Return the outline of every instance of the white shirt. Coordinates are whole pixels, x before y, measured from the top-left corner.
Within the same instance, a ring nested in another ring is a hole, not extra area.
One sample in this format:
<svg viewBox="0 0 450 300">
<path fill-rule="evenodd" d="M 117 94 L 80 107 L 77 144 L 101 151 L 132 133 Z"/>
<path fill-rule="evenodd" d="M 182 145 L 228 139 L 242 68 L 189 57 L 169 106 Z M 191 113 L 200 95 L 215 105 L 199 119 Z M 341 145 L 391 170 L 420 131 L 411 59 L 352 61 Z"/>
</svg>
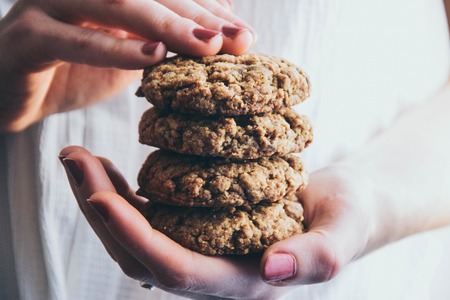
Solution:
<svg viewBox="0 0 450 300">
<path fill-rule="evenodd" d="M 311 97 L 295 109 L 311 118 L 315 134 L 314 143 L 301 155 L 311 172 L 363 146 L 372 136 L 385 130 L 398 114 L 413 107 L 437 91 L 448 79 L 450 62 L 449 42 L 442 0 L 341 0 L 337 1 L 315 0 L 235 0 L 235 11 L 256 28 L 260 37 L 252 51 L 276 55 L 295 62 L 309 74 L 313 88 Z M 136 187 L 136 173 L 152 148 L 138 144 L 137 125 L 141 114 L 150 106 L 144 99 L 134 97 L 137 82 L 111 100 L 88 108 L 52 116 L 20 133 L 0 136 L 0 296 L 32 300 L 175 299 L 179 298 L 157 290 L 150 292 L 139 287 L 137 282 L 126 277 L 108 255 L 80 212 L 57 157 L 61 147 L 72 144 L 82 145 L 97 155 L 105 156 L 113 160 L 132 185 Z M 437 281 L 437 275 L 449 268 L 450 261 L 442 254 L 450 249 L 450 233 L 448 229 L 414 236 L 387 246 L 349 265 L 332 281 L 322 284 L 300 287 L 284 298 L 291 299 L 436 299 L 438 295 L 449 298 L 450 294 L 438 294 L 446 289 L 446 283 Z M 10 2 L 2 0 L 0 4 L 1 16 L 8 11 Z M 437 268 L 441 263 L 447 263 L 445 268 Z"/>
</svg>

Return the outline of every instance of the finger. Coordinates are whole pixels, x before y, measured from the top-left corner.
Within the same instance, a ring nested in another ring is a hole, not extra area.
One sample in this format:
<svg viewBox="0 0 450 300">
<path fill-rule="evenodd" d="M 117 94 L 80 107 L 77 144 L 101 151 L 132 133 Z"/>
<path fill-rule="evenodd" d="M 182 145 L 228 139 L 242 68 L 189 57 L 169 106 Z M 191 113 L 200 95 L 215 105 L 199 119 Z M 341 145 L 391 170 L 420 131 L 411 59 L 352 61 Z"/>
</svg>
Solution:
<svg viewBox="0 0 450 300">
<path fill-rule="evenodd" d="M 124 272 L 129 276 L 161 287 L 174 293 L 191 296 L 195 293 L 234 298 L 248 297 L 258 299 L 264 296 L 284 293 L 285 289 L 280 289 L 269 291 L 270 286 L 262 281 L 258 271 L 259 256 L 250 256 L 234 258 L 222 257 L 207 257 L 186 249 L 152 228 L 144 216 L 119 195 L 112 191 L 112 184 L 109 179 L 99 160 L 94 157 L 84 148 L 71 146 L 64 149 L 60 155 L 68 172 L 68 176 L 83 212 L 104 244 L 110 251 Z M 76 161 L 74 168 L 71 162 Z M 250 291 L 247 286 L 253 286 Z M 88 197 L 89 201 L 82 201 Z"/>
<path fill-rule="evenodd" d="M 142 210 L 148 200 L 135 194 L 122 174 L 117 168 L 109 159 L 102 157 L 95 157 L 98 159 L 106 173 L 114 188 L 116 192 L 128 201 L 128 202 L 139 210 Z M 60 152 L 59 157 L 61 162 L 71 154 L 72 154 L 70 158 L 74 158 L 74 153 L 78 152 L 82 152 L 88 155 L 92 155 L 85 148 L 78 146 L 67 146 Z M 84 154 L 80 156 L 82 160 L 86 158 Z M 98 164 L 94 163 L 94 167 L 98 167 Z M 94 174 L 104 174 L 102 172 Z M 111 188 L 109 191 L 113 191 Z"/>
<path fill-rule="evenodd" d="M 124 272 L 129 276 L 139 280 L 146 279 L 150 276 L 148 270 L 134 258 L 114 239 L 105 226 L 102 218 L 105 218 L 98 210 L 92 202 L 87 200 L 90 196 L 94 197 L 99 193 L 114 193 L 114 188 L 103 169 L 100 162 L 93 157 L 86 149 L 80 147 L 72 146 L 62 150 L 60 154 L 60 158 L 67 172 L 68 178 L 80 208 L 89 223 L 102 242 L 110 256 L 119 264 Z"/>
<path fill-rule="evenodd" d="M 309 232 L 302 235 L 292 237 L 276 244 L 275 244 L 266 251 L 261 262 L 261 272 L 264 280 L 271 284 L 282 285 L 310 284 L 328 281 L 335 276 L 339 269 L 339 265 L 332 245 L 325 235 L 314 232 Z"/>
<path fill-rule="evenodd" d="M 339 200 L 324 199 L 317 204 L 316 212 L 312 212 L 315 216 L 309 216 L 306 224 L 309 230 L 305 233 L 297 235 L 273 245 L 265 252 L 261 264 L 262 277 L 271 284 L 280 285 L 310 284 L 328 281 L 337 275 L 344 266 L 361 255 L 367 243 L 364 221 L 357 219 L 365 213 Z M 305 209 L 305 214 L 311 214 L 310 208 Z"/>
<path fill-rule="evenodd" d="M 144 216 L 128 203 L 125 199 L 114 193 L 114 189 L 105 170 L 101 166 L 100 161 L 96 159 L 83 147 L 71 146 L 61 150 L 60 156 L 63 160 L 68 176 L 81 209 L 101 239 L 111 250 L 122 268 L 127 270 L 126 257 L 123 253 L 129 253 L 143 263 L 158 276 L 159 281 L 167 287 L 183 290 L 195 290 L 201 288 L 192 283 L 188 282 L 187 278 L 204 278 L 208 271 L 200 277 L 196 276 L 194 271 L 199 269 L 192 266 L 194 259 L 204 258 L 208 267 L 217 263 L 212 263 L 212 258 L 202 256 L 187 250 L 152 228 Z M 207 280 L 203 279 L 205 288 L 210 285 L 205 284 Z M 117 259 L 123 255 L 126 259 Z M 84 200 L 89 198 L 89 203 Z"/>
<path fill-rule="evenodd" d="M 10 25 L 2 42 L 15 43 L 11 47 L 15 49 L 14 58 L 9 60 L 19 69 L 45 67 L 48 63 L 57 60 L 61 60 L 78 63 L 86 63 L 94 66 L 109 67 L 115 67 L 125 69 L 137 69 L 160 61 L 166 56 L 166 47 L 162 44 L 156 44 L 140 40 L 117 38 L 107 33 L 89 28 L 85 28 L 68 24 L 55 20 L 35 9 L 29 9 L 20 13 L 17 19 L 10 20 Z"/>
<path fill-rule="evenodd" d="M 217 31 L 221 31 L 224 37 L 221 52 L 224 52 L 237 55 L 245 52 L 253 43 L 253 36 L 248 28 L 238 26 L 232 23 L 237 21 L 237 18 L 227 11 L 219 4 L 213 0 L 203 3 L 206 7 L 200 5 L 193 1 L 187 1 L 181 6 L 179 0 L 157 0 L 159 2 L 179 15 L 186 18 L 191 19 L 203 27 Z M 218 16 L 211 12 L 210 10 L 220 13 L 223 17 L 227 17 L 229 20 Z"/>
<path fill-rule="evenodd" d="M 112 199 L 115 197 L 120 197 L 118 194 L 110 192 L 95 192 L 86 202 L 94 212 L 95 210 L 95 215 L 92 215 L 85 213 L 84 214 L 90 224 L 104 245 L 111 257 L 116 261 L 123 272 L 129 277 L 140 281 L 153 283 L 151 284 L 154 285 L 153 277 L 147 268 L 135 258 L 118 242 L 105 225 L 108 221 L 109 215 L 97 205 L 96 199 Z M 122 197 L 123 202 L 125 201 Z"/>
<path fill-rule="evenodd" d="M 133 39 L 117 38 L 104 32 L 94 29 L 71 25 L 47 18 L 38 33 L 34 38 L 37 45 L 36 48 L 41 50 L 46 55 L 48 60 L 54 60 L 54 59 L 78 63 L 101 67 L 111 67 L 125 69 L 137 69 L 154 64 L 164 59 L 167 52 L 164 44 L 157 42 L 149 42 Z"/>
<path fill-rule="evenodd" d="M 128 201 L 135 208 L 140 211 L 143 211 L 148 201 L 146 198 L 136 195 L 135 191 L 130 187 L 127 181 L 122 174 L 110 160 L 103 157 L 96 157 L 101 163 L 107 174 L 109 178 L 113 184 L 118 194 Z"/>
<path fill-rule="evenodd" d="M 99 160 L 90 154 L 88 150 L 82 147 L 76 146 L 70 146 L 65 148 L 60 152 L 59 157 L 63 164 L 67 173 L 70 183 L 73 184 L 72 188 L 78 199 L 88 199 L 94 192 L 101 191 L 105 191 L 116 192 L 115 188 L 109 179 L 105 170 Z M 86 207 L 85 203 L 81 202 L 82 208 Z M 89 180 L 89 179 L 99 178 L 97 180 Z"/>
<path fill-rule="evenodd" d="M 228 10 L 223 10 L 217 2 L 210 0 L 195 0 L 195 2 L 196 2 L 218 17 L 219 17 L 226 20 L 235 25 L 243 28 L 247 28 L 252 34 L 252 44 L 254 44 L 257 40 L 257 33 L 255 29 L 249 24 Z"/>
<path fill-rule="evenodd" d="M 119 27 L 133 34 L 140 36 L 146 40 L 161 41 L 173 52 L 196 56 L 214 55 L 221 49 L 223 40 L 220 32 L 204 28 L 193 21 L 189 19 L 181 17 L 166 7 L 154 1 L 143 0 L 123 1 L 113 1 L 95 0 L 89 1 L 77 0 L 75 1 L 60 1 L 55 4 L 56 13 L 55 8 L 49 11 L 53 16 L 61 18 L 60 14 L 69 11 L 72 15 L 63 15 L 63 20 L 71 20 L 75 17 L 98 24 L 115 28 Z M 180 5 L 185 5 L 188 1 L 182 1 Z"/>
<path fill-rule="evenodd" d="M 231 11 L 234 9 L 234 5 L 232 1 L 230 0 L 216 0 L 219 4 L 228 9 Z"/>
</svg>

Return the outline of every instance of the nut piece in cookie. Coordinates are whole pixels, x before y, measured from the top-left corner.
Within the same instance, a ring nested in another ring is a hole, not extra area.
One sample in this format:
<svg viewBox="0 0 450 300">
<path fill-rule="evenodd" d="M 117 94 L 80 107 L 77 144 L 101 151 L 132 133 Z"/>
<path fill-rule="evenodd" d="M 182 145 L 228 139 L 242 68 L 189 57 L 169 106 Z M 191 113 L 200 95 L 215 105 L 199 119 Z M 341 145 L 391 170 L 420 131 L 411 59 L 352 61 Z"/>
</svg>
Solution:
<svg viewBox="0 0 450 300">
<path fill-rule="evenodd" d="M 144 97 L 156 107 L 163 109 L 171 109 L 177 112 L 188 114 L 233 116 L 275 112 L 285 107 L 290 107 L 299 103 L 310 96 L 310 87 L 307 75 L 300 68 L 285 60 L 277 57 L 260 54 L 246 54 L 239 56 L 223 54 L 198 58 L 185 57 L 179 56 L 168 59 L 145 70 L 141 84 L 136 94 Z"/>
<path fill-rule="evenodd" d="M 141 143 L 185 154 L 205 156 L 215 156 L 239 159 L 253 159 L 265 156 L 282 155 L 301 151 L 311 143 L 313 137 L 312 128 L 308 119 L 298 114 L 289 108 L 281 109 L 278 113 L 232 117 L 217 117 L 211 118 L 183 115 L 151 108 L 143 114 L 139 126 L 139 139 Z"/>
<path fill-rule="evenodd" d="M 213 207 L 228 206 L 248 206 L 262 201 L 269 202 L 274 202 L 294 194 L 297 190 L 305 187 L 307 180 L 307 173 L 304 169 L 301 159 L 294 155 L 266 157 L 255 160 L 232 161 L 228 159 L 182 155 L 166 151 L 155 151 L 149 155 L 138 176 L 139 194 L 155 202 L 184 206 L 208 206 Z"/>
<path fill-rule="evenodd" d="M 197 252 L 207 255 L 241 255 L 251 253 L 261 252 L 274 243 L 296 234 L 302 233 L 303 208 L 296 198 L 292 197 L 291 199 L 283 199 L 277 202 L 269 203 L 261 203 L 248 209 L 240 207 L 227 209 L 207 208 L 186 208 L 151 203 L 146 216 L 152 226 L 183 246 Z"/>
</svg>

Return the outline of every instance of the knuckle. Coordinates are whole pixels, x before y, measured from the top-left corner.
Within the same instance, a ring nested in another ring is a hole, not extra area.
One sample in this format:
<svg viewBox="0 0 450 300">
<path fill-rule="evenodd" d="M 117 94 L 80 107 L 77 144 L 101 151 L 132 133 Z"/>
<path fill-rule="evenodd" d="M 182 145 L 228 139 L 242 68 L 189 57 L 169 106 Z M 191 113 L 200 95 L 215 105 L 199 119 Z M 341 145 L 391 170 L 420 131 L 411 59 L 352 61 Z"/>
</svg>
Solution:
<svg viewBox="0 0 450 300">
<path fill-rule="evenodd" d="M 340 264 L 336 256 L 335 250 L 328 244 L 326 244 L 321 252 L 319 256 L 316 260 L 315 267 L 316 271 L 313 280 L 315 282 L 325 282 L 330 280 L 336 275 L 340 268 Z"/>
<path fill-rule="evenodd" d="M 197 15 L 192 16 L 192 20 L 198 24 L 207 24 L 209 19 L 211 19 L 211 13 L 204 11 L 202 11 L 196 14 Z"/>
<path fill-rule="evenodd" d="M 24 40 L 36 37 L 40 35 L 40 26 L 36 26 L 37 23 L 36 20 L 39 17 L 38 12 L 33 9 L 27 9 L 20 12 L 18 16 L 11 22 L 7 28 L 7 33 L 10 41 L 17 44 Z"/>
<path fill-rule="evenodd" d="M 157 278 L 160 284 L 164 286 L 166 288 L 170 290 L 186 291 L 190 291 L 192 290 L 194 285 L 193 284 L 192 278 L 190 275 L 183 273 L 179 273 L 175 274 L 173 273 L 171 274 L 165 275 Z"/>
<path fill-rule="evenodd" d="M 217 16 L 227 10 L 231 10 L 233 8 L 233 4 L 231 0 L 216 0 L 214 4 L 214 2 L 209 2 L 206 6 L 203 0 L 194 0 L 194 2 L 195 2 L 206 9 L 209 13 L 213 15 L 217 15 Z"/>
<path fill-rule="evenodd" d="M 159 283 L 169 290 L 180 291 L 190 291 L 190 292 L 198 290 L 198 285 L 196 281 L 198 280 L 198 276 L 194 276 L 193 270 L 191 263 L 187 260 L 182 264 L 178 264 L 169 268 L 166 272 L 161 272 L 155 275 L 155 276 Z"/>
<path fill-rule="evenodd" d="M 218 3 L 227 8 L 231 10 L 233 9 L 234 5 L 232 0 L 217 0 Z"/>
<path fill-rule="evenodd" d="M 46 46 L 44 41 L 46 41 L 49 34 L 48 31 L 49 31 L 45 17 L 42 12 L 34 8 L 26 8 L 16 12 L 13 18 L 6 17 L 0 21 L 0 42 L 10 48 L 15 49 L 14 54 L 9 53 L 8 65 L 12 68 L 21 68 L 24 66 L 30 67 L 31 64 L 46 58 L 46 54 L 43 50 Z"/>
<path fill-rule="evenodd" d="M 157 22 L 162 31 L 165 31 L 171 28 L 175 22 L 174 19 L 166 15 L 162 15 L 158 17 Z"/>
<path fill-rule="evenodd" d="M 144 276 L 141 269 L 137 268 L 133 265 L 131 265 L 127 262 L 125 261 L 121 261 L 120 258 L 116 261 L 124 274 L 130 278 L 137 280 L 141 280 Z"/>
<path fill-rule="evenodd" d="M 93 31 L 87 30 L 73 38 L 72 42 L 72 46 L 74 50 L 75 49 L 79 51 L 83 51 L 89 49 L 91 46 L 91 42 L 95 37 L 95 32 Z"/>
</svg>

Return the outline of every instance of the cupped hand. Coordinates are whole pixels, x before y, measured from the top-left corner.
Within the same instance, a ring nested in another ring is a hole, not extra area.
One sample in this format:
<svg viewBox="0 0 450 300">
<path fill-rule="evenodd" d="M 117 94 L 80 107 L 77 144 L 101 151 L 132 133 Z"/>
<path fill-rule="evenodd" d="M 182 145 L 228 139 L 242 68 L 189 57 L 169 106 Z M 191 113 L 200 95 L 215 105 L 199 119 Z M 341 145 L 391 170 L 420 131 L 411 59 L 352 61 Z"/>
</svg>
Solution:
<svg viewBox="0 0 450 300">
<path fill-rule="evenodd" d="M 373 217 L 370 217 L 371 206 L 366 199 L 359 201 L 361 196 L 371 196 L 358 177 L 348 181 L 344 179 L 353 174 L 350 170 L 336 168 L 313 173 L 308 188 L 300 194 L 305 207 L 305 221 L 308 231 L 303 234 L 294 236 L 269 247 L 263 255 L 229 256 L 215 257 L 205 256 L 182 247 L 158 231 L 153 229 L 140 212 L 144 207 L 147 200 L 135 195 L 117 169 L 106 159 L 92 156 L 86 149 L 74 145 L 61 150 L 60 156 L 67 173 L 70 184 L 83 213 L 111 256 L 128 276 L 177 294 L 199 299 L 209 298 L 256 299 L 276 299 L 290 290 L 296 285 L 323 282 L 333 278 L 348 263 L 370 250 L 370 239 L 373 233 Z"/>
<path fill-rule="evenodd" d="M 380 209 L 377 208 L 374 187 L 371 181 L 351 167 L 343 165 L 334 165 L 312 173 L 307 188 L 297 194 L 304 207 L 304 224 L 306 228 L 306 233 L 294 236 L 271 246 L 265 252 L 262 258 L 261 269 L 262 277 L 268 282 L 280 286 L 318 283 L 328 281 L 334 277 L 350 262 L 381 246 L 383 241 L 379 231 Z"/>
<path fill-rule="evenodd" d="M 140 72 L 128 70 L 137 70 L 161 61 L 166 55 L 167 51 L 195 56 L 211 55 L 220 52 L 240 54 L 246 51 L 253 43 L 255 35 L 252 28 L 232 13 L 230 1 L 200 0 L 193 1 L 179 0 L 161 0 L 157 1 L 141 0 L 91 0 L 61 0 L 18 0 L 0 23 L 0 90 L 2 97 L 0 104 L 0 131 L 17 131 L 53 113 L 79 108 L 102 100 L 114 94 L 138 76 Z"/>
</svg>

